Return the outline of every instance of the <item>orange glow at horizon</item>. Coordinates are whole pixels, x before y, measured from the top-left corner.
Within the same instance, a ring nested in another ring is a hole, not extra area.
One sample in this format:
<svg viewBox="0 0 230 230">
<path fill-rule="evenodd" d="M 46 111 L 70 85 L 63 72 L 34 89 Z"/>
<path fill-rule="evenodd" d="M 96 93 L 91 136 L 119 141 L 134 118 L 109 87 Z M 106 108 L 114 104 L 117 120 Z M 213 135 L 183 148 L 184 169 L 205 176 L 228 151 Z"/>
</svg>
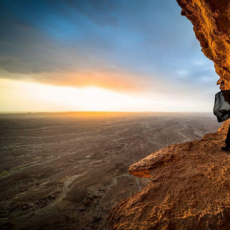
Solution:
<svg viewBox="0 0 230 230">
<path fill-rule="evenodd" d="M 35 112 L 46 111 L 116 111 L 136 111 L 135 105 L 137 105 L 140 103 L 140 99 L 135 98 L 122 94 L 114 92 L 111 90 L 94 87 L 77 88 L 71 87 L 55 86 L 29 82 L 0 79 L 0 85 L 3 90 L 2 92 L 2 96 L 0 100 L 2 112 L 9 111 Z"/>
<path fill-rule="evenodd" d="M 49 112 L 84 111 L 126 112 L 134 112 L 147 111 L 164 112 L 193 111 L 193 108 L 199 107 L 194 103 L 188 103 L 188 101 L 182 101 L 176 100 L 170 96 L 171 97 L 165 98 L 156 92 L 152 92 L 152 95 L 147 94 L 141 96 L 137 94 L 120 93 L 107 89 L 89 86 L 84 88 L 80 88 L 59 86 L 48 85 L 32 82 L 3 79 L 0 79 L 0 86 L 1 90 L 0 101 L 0 112 Z"/>
</svg>

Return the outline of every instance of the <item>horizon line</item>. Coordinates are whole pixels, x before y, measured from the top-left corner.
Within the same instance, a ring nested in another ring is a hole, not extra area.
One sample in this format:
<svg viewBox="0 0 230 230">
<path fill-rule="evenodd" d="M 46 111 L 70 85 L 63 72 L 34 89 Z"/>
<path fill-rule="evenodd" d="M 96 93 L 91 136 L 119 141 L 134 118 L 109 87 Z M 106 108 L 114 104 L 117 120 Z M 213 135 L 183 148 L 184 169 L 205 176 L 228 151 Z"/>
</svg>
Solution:
<svg viewBox="0 0 230 230">
<path fill-rule="evenodd" d="M 210 111 L 204 111 L 200 112 L 196 111 L 38 111 L 31 111 L 33 112 L 27 111 L 0 111 L 0 114 L 33 114 L 50 113 L 213 113 Z"/>
</svg>

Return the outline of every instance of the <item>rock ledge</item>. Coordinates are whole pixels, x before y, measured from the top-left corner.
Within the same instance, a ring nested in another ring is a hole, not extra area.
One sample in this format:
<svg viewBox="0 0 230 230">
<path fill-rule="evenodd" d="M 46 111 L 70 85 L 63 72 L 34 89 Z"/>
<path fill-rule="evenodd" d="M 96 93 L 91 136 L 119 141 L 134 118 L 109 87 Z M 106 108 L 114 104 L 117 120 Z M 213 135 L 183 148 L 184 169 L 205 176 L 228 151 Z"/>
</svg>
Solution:
<svg viewBox="0 0 230 230">
<path fill-rule="evenodd" d="M 206 135 L 200 140 L 178 144 L 174 144 L 152 154 L 129 167 L 129 173 L 138 177 L 148 177 L 152 180 L 141 192 L 137 193 L 132 197 L 124 200 L 111 210 L 110 215 L 110 229 L 139 229 L 168 229 L 172 230 L 199 229 L 223 229 L 230 230 L 230 152 L 224 152 L 220 150 L 220 146 L 223 145 L 229 124 L 227 120 L 220 129 L 215 133 L 211 133 Z"/>
</svg>

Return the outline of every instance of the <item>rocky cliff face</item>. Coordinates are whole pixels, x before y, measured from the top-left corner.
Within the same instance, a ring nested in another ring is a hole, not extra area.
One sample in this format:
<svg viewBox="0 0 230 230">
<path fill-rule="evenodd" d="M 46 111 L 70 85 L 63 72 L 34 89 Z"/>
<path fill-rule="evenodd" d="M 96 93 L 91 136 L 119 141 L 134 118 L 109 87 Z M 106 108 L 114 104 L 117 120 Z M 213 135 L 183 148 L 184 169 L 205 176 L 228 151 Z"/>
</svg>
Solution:
<svg viewBox="0 0 230 230">
<path fill-rule="evenodd" d="M 217 133 L 206 134 L 201 140 L 172 145 L 152 154 L 131 166 L 129 169 L 129 173 L 137 177 L 148 177 L 152 180 L 141 192 L 137 193 L 132 197 L 123 201 L 110 211 L 110 223 L 111 229 L 131 229 L 129 230 L 152 229 L 178 230 L 195 229 L 223 229 L 230 230 L 230 154 L 220 150 L 220 146 L 224 144 L 226 134 L 230 121 L 226 121 Z"/>
<path fill-rule="evenodd" d="M 210 59 L 213 60 L 217 74 L 220 76 L 221 80 L 224 80 L 226 87 L 225 89 L 230 89 L 230 25 L 230 0 L 176 0 L 182 9 L 181 14 L 185 16 L 192 22 L 194 31 L 197 38 L 200 42 L 202 48 L 202 52 Z"/>
<path fill-rule="evenodd" d="M 111 229 L 150 230 L 154 229 L 169 230 L 223 229 L 230 230 L 230 153 L 221 151 L 220 147 L 224 142 L 229 124 L 229 121 L 225 121 L 217 133 L 207 134 L 200 140 L 170 146 L 152 154 L 140 161 L 136 163 L 129 168 L 129 173 L 137 177 L 147 177 L 151 179 L 147 186 L 139 193 L 137 193 L 132 197 L 123 201 L 111 210 L 110 215 L 110 223 Z M 195 34 L 201 45 L 203 53 L 214 62 L 215 68 L 220 77 L 219 83 L 225 82 L 225 89 L 230 89 L 230 0 L 176 0 L 182 9 L 181 14 L 186 16 L 193 24 Z"/>
</svg>

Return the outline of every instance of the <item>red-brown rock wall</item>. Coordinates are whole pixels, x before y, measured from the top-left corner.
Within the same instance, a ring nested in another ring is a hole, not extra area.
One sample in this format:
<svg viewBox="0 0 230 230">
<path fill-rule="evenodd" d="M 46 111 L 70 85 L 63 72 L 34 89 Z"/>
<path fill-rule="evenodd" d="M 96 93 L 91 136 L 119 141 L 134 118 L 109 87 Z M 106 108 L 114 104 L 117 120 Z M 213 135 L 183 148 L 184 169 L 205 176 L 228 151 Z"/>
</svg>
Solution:
<svg viewBox="0 0 230 230">
<path fill-rule="evenodd" d="M 217 133 L 206 134 L 202 140 L 195 141 L 169 146 L 149 155 L 149 156 L 129 167 L 129 173 L 138 177 L 148 177 L 152 180 L 141 192 L 137 193 L 132 197 L 123 201 L 111 210 L 110 215 L 110 226 L 112 230 L 118 229 L 143 230 L 167 230 L 208 230 L 212 229 L 219 230 L 230 230 L 230 154 L 220 150 L 220 146 L 223 145 L 230 122 L 226 121 Z M 195 34 L 201 45 L 203 54 L 214 62 L 215 68 L 220 77 L 219 83 L 224 80 L 226 89 L 230 89 L 230 0 L 176 0 L 182 9 L 181 14 L 186 16 L 193 24 Z"/>
<path fill-rule="evenodd" d="M 181 14 L 185 16 L 192 22 L 194 31 L 197 38 L 200 42 L 202 48 L 202 52 L 211 60 L 213 60 L 217 74 L 225 81 L 226 89 L 230 89 L 230 0 L 176 0 L 182 9 Z"/>
</svg>

